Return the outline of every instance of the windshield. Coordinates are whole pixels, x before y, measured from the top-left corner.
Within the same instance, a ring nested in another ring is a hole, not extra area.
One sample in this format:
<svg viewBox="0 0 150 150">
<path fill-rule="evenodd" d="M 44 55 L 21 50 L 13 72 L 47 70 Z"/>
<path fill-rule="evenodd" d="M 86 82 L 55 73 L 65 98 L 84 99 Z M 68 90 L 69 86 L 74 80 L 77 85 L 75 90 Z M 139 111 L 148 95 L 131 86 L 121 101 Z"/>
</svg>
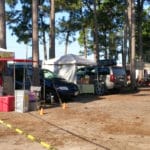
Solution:
<svg viewBox="0 0 150 150">
<path fill-rule="evenodd" d="M 45 79 L 58 78 L 58 75 L 55 73 L 48 70 L 43 70 L 43 74 Z"/>
</svg>

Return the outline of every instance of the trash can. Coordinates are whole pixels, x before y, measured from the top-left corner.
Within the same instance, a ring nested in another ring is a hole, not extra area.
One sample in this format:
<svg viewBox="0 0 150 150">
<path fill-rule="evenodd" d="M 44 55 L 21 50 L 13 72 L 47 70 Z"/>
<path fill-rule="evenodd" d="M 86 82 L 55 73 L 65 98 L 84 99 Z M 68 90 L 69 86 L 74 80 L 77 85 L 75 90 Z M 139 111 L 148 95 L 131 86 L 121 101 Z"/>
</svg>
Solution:
<svg viewBox="0 0 150 150">
<path fill-rule="evenodd" d="M 23 112 L 28 112 L 28 111 L 29 107 L 28 109 L 29 105 L 29 91 L 27 90 L 15 90 L 15 111 L 18 112 L 25 113 Z"/>
</svg>

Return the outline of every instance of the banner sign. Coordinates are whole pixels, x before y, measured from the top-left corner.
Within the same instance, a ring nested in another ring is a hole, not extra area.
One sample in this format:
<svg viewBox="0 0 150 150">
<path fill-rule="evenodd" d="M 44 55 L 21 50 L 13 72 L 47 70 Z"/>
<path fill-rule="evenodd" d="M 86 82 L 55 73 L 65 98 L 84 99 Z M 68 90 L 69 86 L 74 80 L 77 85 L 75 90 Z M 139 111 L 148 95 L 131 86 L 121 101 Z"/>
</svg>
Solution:
<svg viewBox="0 0 150 150">
<path fill-rule="evenodd" d="M 5 51 L 7 52 L 1 51 L 0 52 L 0 58 L 14 58 L 15 57 L 14 52 L 9 52 Z"/>
</svg>

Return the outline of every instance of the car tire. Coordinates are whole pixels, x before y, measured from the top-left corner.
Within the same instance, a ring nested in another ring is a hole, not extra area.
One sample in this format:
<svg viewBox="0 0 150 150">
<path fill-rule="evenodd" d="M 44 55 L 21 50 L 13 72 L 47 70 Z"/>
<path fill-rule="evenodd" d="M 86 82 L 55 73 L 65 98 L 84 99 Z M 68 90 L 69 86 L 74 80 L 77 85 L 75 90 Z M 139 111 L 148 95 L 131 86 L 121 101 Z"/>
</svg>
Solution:
<svg viewBox="0 0 150 150">
<path fill-rule="evenodd" d="M 105 85 L 104 84 L 100 82 L 96 82 L 94 87 L 95 91 L 95 94 L 100 96 L 104 95 L 105 91 Z"/>
<path fill-rule="evenodd" d="M 58 97 L 54 94 L 51 92 L 46 92 L 45 95 L 45 102 L 48 104 L 50 104 L 58 101 Z"/>
</svg>

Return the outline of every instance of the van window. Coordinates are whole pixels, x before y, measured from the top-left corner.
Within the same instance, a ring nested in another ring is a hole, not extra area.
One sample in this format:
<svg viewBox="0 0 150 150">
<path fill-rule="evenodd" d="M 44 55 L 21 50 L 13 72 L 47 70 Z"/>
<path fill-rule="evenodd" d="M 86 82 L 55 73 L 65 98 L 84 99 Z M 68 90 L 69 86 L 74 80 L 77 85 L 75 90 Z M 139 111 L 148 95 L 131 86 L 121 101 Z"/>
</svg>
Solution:
<svg viewBox="0 0 150 150">
<path fill-rule="evenodd" d="M 98 68 L 98 73 L 101 75 L 106 75 L 110 74 L 110 71 L 108 67 L 101 67 L 103 68 Z"/>
<path fill-rule="evenodd" d="M 125 75 L 126 73 L 124 68 L 120 67 L 113 67 L 112 70 L 113 68 L 113 73 L 116 75 Z"/>
</svg>

